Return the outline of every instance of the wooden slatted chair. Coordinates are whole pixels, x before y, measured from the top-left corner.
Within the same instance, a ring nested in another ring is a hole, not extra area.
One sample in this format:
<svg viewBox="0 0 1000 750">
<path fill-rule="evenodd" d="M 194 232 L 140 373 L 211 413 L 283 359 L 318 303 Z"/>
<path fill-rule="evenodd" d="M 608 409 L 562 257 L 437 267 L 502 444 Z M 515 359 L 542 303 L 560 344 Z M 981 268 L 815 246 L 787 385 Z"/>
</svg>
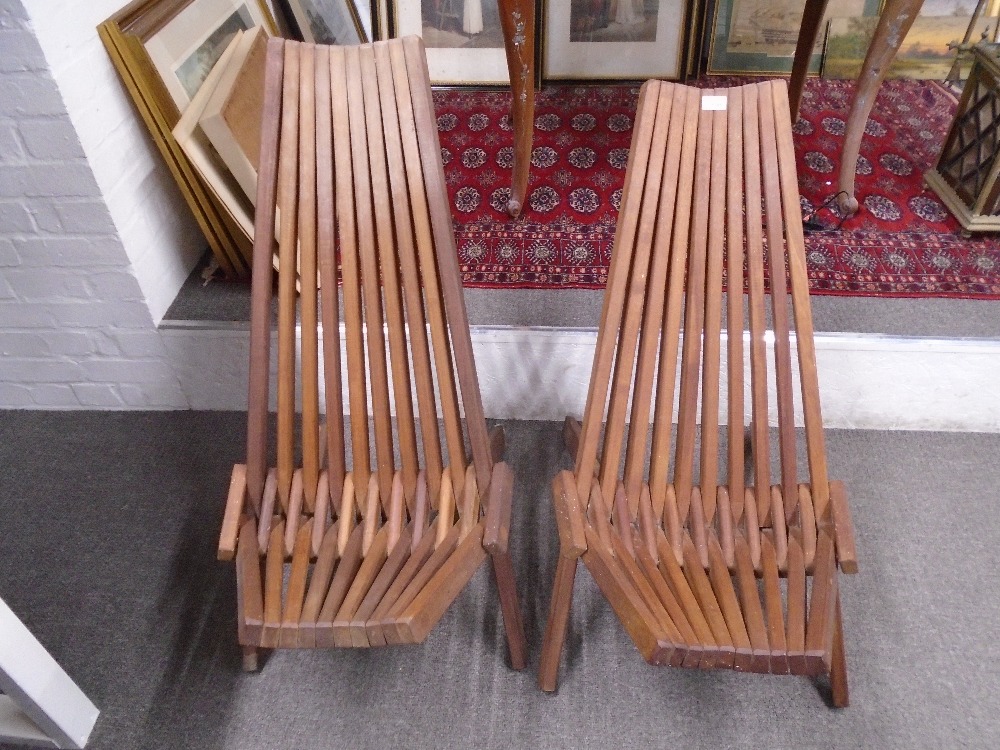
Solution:
<svg viewBox="0 0 1000 750">
<path fill-rule="evenodd" d="M 540 669 L 541 689 L 555 690 L 577 564 L 581 558 L 645 659 L 652 664 L 804 675 L 829 674 L 835 706 L 848 703 L 837 571 L 857 572 L 856 557 L 844 486 L 829 480 L 822 427 L 801 218 L 785 83 L 771 81 L 715 92 L 651 80 L 641 94 L 583 424 L 567 420 L 567 445 L 575 455 L 575 470 L 560 472 L 552 486 L 561 545 Z M 803 406 L 808 481 L 801 482 L 794 413 L 796 400 Z M 745 355 L 749 360 L 749 441 L 744 428 Z M 773 323 L 773 358 L 767 354 L 765 315 L 769 296 Z M 722 328 L 741 333 L 749 316 L 749 353 L 740 334 L 724 337 Z M 739 293 L 723 299 L 724 275 Z M 772 294 L 765 296 L 765 267 L 769 268 Z M 777 420 L 777 441 L 769 433 L 769 416 Z M 749 277 L 748 295 L 741 294 L 745 266 Z M 772 478 L 772 459 L 780 469 Z"/>
<path fill-rule="evenodd" d="M 513 474 L 494 454 L 502 452 L 502 433 L 487 433 L 465 311 L 425 57 L 420 39 L 410 38 L 354 47 L 317 46 L 275 39 L 268 44 L 253 271 L 247 462 L 234 467 L 219 547 L 219 558 L 236 560 L 239 637 L 246 669 L 256 669 L 258 648 L 360 646 L 414 643 L 424 640 L 488 554 L 492 558 L 513 667 L 525 666 L 526 648 L 508 544 Z M 271 334 L 272 256 L 279 257 L 277 343 L 277 464 L 268 468 L 269 349 Z M 343 424 L 341 346 L 345 349 L 350 423 Z M 325 390 L 326 424 L 321 424 L 320 385 Z M 301 422 L 296 419 L 296 387 L 301 393 Z M 297 357 L 296 326 L 302 329 Z"/>
</svg>

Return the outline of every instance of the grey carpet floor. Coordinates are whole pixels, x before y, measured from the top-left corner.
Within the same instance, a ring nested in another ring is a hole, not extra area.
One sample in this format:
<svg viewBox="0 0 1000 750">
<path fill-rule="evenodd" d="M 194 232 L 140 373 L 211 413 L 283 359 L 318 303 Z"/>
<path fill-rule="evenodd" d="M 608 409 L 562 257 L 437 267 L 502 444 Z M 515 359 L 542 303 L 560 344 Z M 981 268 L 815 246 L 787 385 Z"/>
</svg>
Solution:
<svg viewBox="0 0 1000 750">
<path fill-rule="evenodd" d="M 556 423 L 508 423 L 508 458 L 517 475 L 512 544 L 532 651 L 530 669 L 518 674 L 509 670 L 492 583 L 483 568 L 423 646 L 391 649 L 281 652 L 271 655 L 260 674 L 242 675 L 235 639 L 235 586 L 232 566 L 215 560 L 214 549 L 230 467 L 242 454 L 242 415 L 230 413 L 0 413 L 0 594 L 102 710 L 90 748 L 570 748 L 999 747 L 1000 743 L 1000 588 L 996 576 L 1000 435 L 830 431 L 830 464 L 850 488 L 862 573 L 842 579 L 842 593 L 853 706 L 843 711 L 827 708 L 824 687 L 807 679 L 651 668 L 641 660 L 586 571 L 579 572 L 559 693 L 544 696 L 536 688 L 535 673 L 557 550 L 547 483 L 566 461 Z"/>
</svg>

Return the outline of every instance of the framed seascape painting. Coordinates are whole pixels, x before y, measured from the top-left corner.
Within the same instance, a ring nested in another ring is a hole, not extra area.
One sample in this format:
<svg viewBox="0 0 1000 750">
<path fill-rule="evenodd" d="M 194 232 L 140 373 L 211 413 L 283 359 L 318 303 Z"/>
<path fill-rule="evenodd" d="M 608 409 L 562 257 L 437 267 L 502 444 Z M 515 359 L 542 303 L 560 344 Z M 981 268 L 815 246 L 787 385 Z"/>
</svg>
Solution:
<svg viewBox="0 0 1000 750">
<path fill-rule="evenodd" d="M 425 44 L 431 83 L 439 85 L 484 84 L 507 84 L 509 79 L 497 0 L 392 0 L 395 37 L 413 34 L 421 36 Z"/>
<path fill-rule="evenodd" d="M 685 0 L 546 0 L 543 12 L 543 77 L 548 80 L 636 79 L 659 78 L 676 79 L 683 76 L 683 54 L 694 11 Z"/>
<path fill-rule="evenodd" d="M 372 41 L 372 9 L 370 0 L 296 0 L 280 0 L 289 21 L 297 29 L 302 40 L 311 43 L 349 45 Z"/>
<path fill-rule="evenodd" d="M 711 29 L 708 74 L 786 74 L 790 72 L 804 9 L 804 0 L 717 0 Z M 828 18 L 848 16 L 877 15 L 882 0 L 830 0 L 820 28 L 825 28 Z M 810 72 L 819 73 L 825 39 L 820 34 L 810 65 Z"/>
</svg>

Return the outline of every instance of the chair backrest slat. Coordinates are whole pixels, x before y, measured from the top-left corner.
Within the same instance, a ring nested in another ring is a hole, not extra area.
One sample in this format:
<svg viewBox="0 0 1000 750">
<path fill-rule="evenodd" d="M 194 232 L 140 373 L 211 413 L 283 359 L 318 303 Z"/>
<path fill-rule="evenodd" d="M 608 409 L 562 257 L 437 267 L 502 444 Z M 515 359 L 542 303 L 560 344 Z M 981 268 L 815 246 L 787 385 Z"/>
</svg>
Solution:
<svg viewBox="0 0 1000 750">
<path fill-rule="evenodd" d="M 345 324 L 349 403 L 354 497 L 357 508 L 363 508 L 371 470 L 368 417 L 366 359 L 363 322 L 358 235 L 355 213 L 355 196 L 349 115 L 347 81 L 346 48 L 335 47 L 330 50 L 333 135 L 336 197 L 337 238 L 340 250 L 342 286 Z"/>
<path fill-rule="evenodd" d="M 695 166 L 699 112 L 696 102 L 697 93 L 684 87 L 674 87 L 675 112 L 682 116 L 682 139 L 677 200 L 673 216 L 665 215 L 662 220 L 673 223 L 670 251 L 670 273 L 659 360 L 653 431 L 650 452 L 650 492 L 654 511 L 659 513 L 666 508 L 665 518 L 672 524 L 676 515 L 678 524 L 685 520 L 680 517 L 676 494 L 668 485 L 671 462 L 674 401 L 686 276 L 690 235 L 690 219 L 693 196 L 693 183 L 691 179 Z M 681 553 L 679 527 L 671 542 L 680 560 Z"/>
<path fill-rule="evenodd" d="M 651 280 L 650 267 L 664 165 L 672 100 L 660 85 L 648 93 L 657 99 L 657 110 L 648 160 L 634 248 L 632 254 L 631 273 L 626 294 L 606 421 L 610 425 L 624 425 L 633 377 L 635 373 L 640 327 Z M 605 431 L 601 462 L 600 479 L 602 490 L 607 494 L 613 491 L 617 484 L 625 429 L 611 429 Z M 626 493 L 630 514 L 635 519 L 638 508 L 640 488 L 637 484 L 630 489 L 626 484 Z M 644 389 L 652 384 L 644 379 L 639 385 Z M 633 460 L 627 475 L 634 472 L 636 464 Z M 636 425 L 637 430 L 644 431 L 647 425 Z M 638 395 L 640 401 L 646 397 L 641 391 Z"/>
<path fill-rule="evenodd" d="M 300 49 L 300 82 L 299 105 L 300 124 L 299 159 L 299 204 L 298 225 L 301 334 L 302 382 L 302 476 L 305 508 L 309 513 L 313 512 L 319 475 L 319 410 L 317 244 L 316 121 L 315 47 L 304 44 Z"/>
<path fill-rule="evenodd" d="M 665 139 L 667 145 L 658 201 L 655 234 L 652 243 L 652 256 L 643 315 L 640 345 L 629 421 L 630 425 L 624 471 L 626 491 L 630 500 L 640 496 L 645 465 L 654 382 L 664 314 L 668 295 L 668 284 L 671 268 L 671 242 L 675 224 L 673 220 L 677 197 L 685 110 L 682 90 L 664 86 L 659 88 L 658 125 L 661 118 L 668 126 Z M 651 510 L 657 519 L 662 513 L 662 496 L 654 501 L 651 494 Z"/>
<path fill-rule="evenodd" d="M 744 418 L 744 393 L 745 375 L 743 333 L 745 324 L 743 287 L 744 283 L 744 220 L 743 197 L 744 184 L 743 127 L 743 88 L 730 90 L 727 105 L 728 129 L 726 208 L 727 340 L 728 427 L 727 434 L 727 489 L 720 493 L 719 523 L 720 527 L 720 541 L 727 564 L 735 566 L 734 529 L 741 517 L 745 501 Z"/>
<path fill-rule="evenodd" d="M 413 398 L 411 390 L 411 370 L 410 353 L 407 344 L 403 292 L 413 292 L 412 284 L 419 296 L 418 282 L 402 273 L 402 266 L 412 260 L 413 246 L 408 202 L 405 190 L 405 181 L 391 165 L 403 165 L 400 140 L 395 87 L 386 45 L 375 45 L 371 51 L 371 75 L 377 79 L 381 120 L 377 128 L 381 136 L 382 147 L 378 168 L 386 172 L 380 200 L 375 212 L 380 223 L 379 235 L 393 239 L 378 245 L 384 291 L 394 398 L 400 456 L 401 488 L 409 509 L 415 510 L 417 476 L 419 467 Z"/>
<path fill-rule="evenodd" d="M 743 178 L 743 88 L 738 88 L 730 92 L 728 104 L 728 142 L 726 247 L 727 279 L 728 457 L 728 498 L 732 515 L 738 518 L 737 509 L 742 509 L 745 495 L 744 458 L 744 361 L 743 332 L 745 323 L 743 287 L 744 283 Z M 725 550 L 729 564 L 734 561 L 729 550 Z"/>
<path fill-rule="evenodd" d="M 262 143 L 272 145 L 268 150 L 261 149 L 258 174 L 255 222 L 255 247 L 252 269 L 254 282 L 251 292 L 250 362 L 248 384 L 247 472 L 248 497 L 255 512 L 260 514 L 268 466 L 267 444 L 269 359 L 270 355 L 272 282 L 272 259 L 277 248 L 274 232 L 278 170 L 277 145 L 281 129 L 282 109 L 284 49 L 281 44 L 272 44 L 267 47 L 266 62 L 268 74 L 265 78 L 261 133 Z"/>
<path fill-rule="evenodd" d="M 750 324 L 751 372 L 751 444 L 753 463 L 754 495 L 748 493 L 744 507 L 750 552 L 755 565 L 760 561 L 759 536 L 756 532 L 760 515 L 758 510 L 767 499 L 761 497 L 762 487 L 765 494 L 770 486 L 770 440 L 769 431 L 765 307 L 762 197 L 759 140 L 758 100 L 756 89 L 744 89 L 743 107 L 744 145 L 744 194 L 747 266 L 748 270 L 748 300 Z"/>
<path fill-rule="evenodd" d="M 382 497 L 390 498 L 394 464 L 394 448 L 389 394 L 385 340 L 381 334 L 384 325 L 377 251 L 377 231 L 373 201 L 374 191 L 383 189 L 384 171 L 381 175 L 371 163 L 372 154 L 377 153 L 381 140 L 381 124 L 377 106 L 377 96 L 372 96 L 370 88 L 376 86 L 375 81 L 367 82 L 361 62 L 362 49 L 349 46 L 346 50 L 346 67 L 357 229 L 365 327 L 370 333 L 366 336 L 369 382 L 375 438 L 375 459 L 378 488 Z M 369 123 L 378 124 L 378 132 L 370 131 Z M 362 417 L 351 414 L 352 422 Z"/>
<path fill-rule="evenodd" d="M 398 544 L 410 545 L 407 525 L 419 511 L 424 517 L 448 495 L 439 525 L 450 536 L 457 515 L 461 522 L 455 541 L 477 528 L 493 466 L 468 327 L 424 53 L 419 39 L 413 38 L 352 47 L 330 47 L 271 40 L 266 84 L 272 115 L 262 145 L 261 217 L 271 208 L 270 226 L 261 225 L 254 260 L 263 271 L 255 278 L 248 455 L 258 487 L 251 495 L 254 510 L 267 516 L 258 536 L 271 538 L 271 508 L 282 515 L 285 553 L 308 547 L 314 555 L 323 547 L 332 515 L 340 521 L 335 548 L 342 555 L 356 536 L 361 556 L 389 554 Z M 275 255 L 275 204 L 277 208 L 278 310 L 277 342 L 278 463 L 273 473 L 266 468 L 271 262 Z M 352 461 L 346 457 L 342 365 L 346 365 Z M 319 425 L 321 367 L 327 407 L 327 429 Z M 296 415 L 296 385 L 301 385 L 301 430 Z M 300 527 L 300 509 L 316 516 Z M 438 405 L 445 423 L 442 436 L 438 423 Z M 297 336 L 301 335 L 301 358 L 296 359 Z M 466 438 L 471 446 L 472 463 L 466 459 Z"/>
<path fill-rule="evenodd" d="M 613 257 L 628 258 L 619 263 L 612 263 L 609 273 L 594 359 L 594 363 L 576 461 L 576 471 L 579 497 L 588 498 L 596 464 L 599 440 L 607 399 L 607 384 L 610 379 L 625 296 L 630 276 L 630 265 L 639 212 L 622 210 L 615 235 Z M 646 103 L 637 112 L 626 172 L 628 178 L 623 188 L 622 207 L 634 205 L 634 194 L 641 198 L 645 180 L 645 169 L 635 168 L 648 163 L 657 106 L 658 96 L 651 95 L 652 85 L 646 83 L 640 99 Z M 614 488 L 604 488 L 605 497 L 613 498 Z"/>
<path fill-rule="evenodd" d="M 325 388 L 328 491 L 335 508 L 339 509 L 345 472 L 344 431 L 341 362 L 340 320 L 334 210 L 319 211 L 317 229 L 317 251 L 321 289 L 321 316 L 323 331 L 324 384 Z M 335 207 L 333 137 L 332 126 L 330 53 L 328 47 L 322 46 L 316 50 L 316 109 L 317 205 Z"/>
<path fill-rule="evenodd" d="M 792 143 L 788 100 L 777 86 L 773 93 L 778 146 L 779 166 L 786 221 L 786 238 L 788 249 L 788 260 L 795 325 L 803 409 L 814 509 L 818 518 L 825 517 L 829 501 L 829 481 L 820 403 L 818 377 L 811 310 L 805 261 L 805 247 L 801 216 L 801 207 L 798 199 L 794 149 Z"/>
<path fill-rule="evenodd" d="M 778 83 L 768 82 L 723 91 L 703 90 L 656 82 L 645 85 L 640 95 L 630 165 L 577 457 L 577 490 L 586 486 L 590 517 L 611 512 L 615 523 L 661 524 L 675 561 L 693 551 L 703 569 L 736 566 L 738 550 L 760 572 L 762 543 L 767 553 L 768 575 L 787 570 L 787 525 L 797 512 L 826 511 L 829 501 L 801 222 L 785 92 Z M 797 387 L 802 396 L 813 501 L 799 490 L 794 415 Z M 780 485 L 771 487 L 771 409 L 777 412 Z M 744 458 L 746 355 L 749 359 L 751 457 Z M 767 357 L 767 296 L 770 296 L 775 358 Z M 798 350 L 799 382 L 793 380 L 791 297 Z M 590 492 L 599 444 L 602 450 L 597 500 Z M 744 350 L 743 328 L 750 323 L 749 353 Z M 641 479 L 649 442 L 648 483 Z M 723 368 L 722 327 L 729 331 Z M 771 277 L 771 295 L 765 293 L 765 273 Z M 624 449 L 623 482 L 617 479 Z M 748 295 L 743 294 L 744 266 L 748 281 Z M 777 633 L 777 622 L 765 623 Z"/>
<path fill-rule="evenodd" d="M 727 190 L 727 156 L 728 115 L 726 110 L 712 110 L 712 161 L 709 203 L 709 232 L 706 265 L 703 362 L 701 457 L 700 455 L 700 486 L 706 524 L 711 525 L 714 519 L 717 499 L 720 436 L 719 429 L 722 300 Z M 714 91 L 710 94 L 714 96 L 719 94 Z"/>
<path fill-rule="evenodd" d="M 432 350 L 437 375 L 438 391 L 445 427 L 451 490 L 463 487 L 466 466 L 464 443 L 460 429 L 457 391 L 452 367 L 451 348 L 435 253 L 436 237 L 432 229 L 430 196 L 425 184 L 424 167 L 418 133 L 419 124 L 416 109 L 416 97 L 411 88 L 411 105 L 414 115 L 412 128 L 402 127 L 404 157 L 414 215 L 414 222 L 421 278 L 424 285 L 427 316 L 430 323 Z M 403 49 L 398 47 L 391 50 L 397 80 L 401 77 L 411 80 L 411 68 Z M 439 480 L 437 493 L 432 490 L 432 501 L 435 505 L 440 502 L 441 493 L 446 490 Z M 429 487 L 433 487 L 433 478 L 429 476 Z"/>
<path fill-rule="evenodd" d="M 774 336 L 774 352 L 779 430 L 779 450 L 781 469 L 781 493 L 770 492 L 770 521 L 774 526 L 778 539 L 785 539 L 783 497 L 793 498 L 796 493 L 796 438 L 794 426 L 794 414 L 787 276 L 785 256 L 784 226 L 777 158 L 777 148 L 771 83 L 759 87 L 759 113 L 761 128 L 762 179 L 764 188 L 765 212 Z M 779 564 L 784 564 L 785 550 L 778 547 Z"/>
<path fill-rule="evenodd" d="M 452 220 L 447 193 L 438 132 L 435 123 L 426 58 L 421 41 L 416 37 L 406 37 L 403 42 L 407 70 L 412 80 L 420 83 L 416 89 L 411 89 L 412 104 L 417 125 L 416 132 L 422 161 L 425 187 L 430 203 L 430 217 L 439 268 L 439 280 L 448 322 L 452 332 L 451 341 L 469 436 L 479 486 L 483 491 L 489 486 L 492 470 L 492 457 L 483 409 L 463 294 Z M 450 457 L 452 465 L 456 462 Z"/>
<path fill-rule="evenodd" d="M 426 466 L 426 481 L 432 507 L 437 506 L 443 466 L 438 428 L 437 405 L 432 378 L 432 362 L 427 332 L 428 318 L 435 316 L 436 310 L 429 309 L 436 294 L 437 282 L 436 275 L 422 280 L 420 273 L 421 258 L 432 254 L 432 240 L 415 136 L 415 123 L 410 102 L 410 89 L 402 48 L 398 45 L 377 45 L 376 56 L 378 63 L 384 68 L 386 55 L 395 88 L 397 105 L 398 127 L 394 128 L 387 122 L 387 133 L 395 132 L 395 137 L 386 136 L 391 148 L 398 138 L 399 150 L 396 163 L 404 166 L 406 170 L 392 169 L 390 174 L 400 256 L 406 294 L 407 314 L 414 353 L 414 369 Z M 441 406 L 447 422 L 457 415 L 457 406 L 446 398 L 448 394 L 454 400 L 454 390 L 451 386 Z M 427 294 L 428 311 L 425 315 L 423 291 Z"/>
<path fill-rule="evenodd" d="M 294 472 L 295 443 L 296 287 L 296 273 L 279 273 L 278 289 L 277 442 L 277 464 L 278 498 L 283 510 L 286 514 L 289 508 L 292 476 Z M 299 48 L 297 44 L 288 44 L 285 48 L 282 130 L 280 144 L 278 193 L 279 219 L 279 264 L 286 269 L 296 269 L 298 264 L 297 236 L 299 95 Z"/>
<path fill-rule="evenodd" d="M 681 367 L 680 396 L 678 411 L 678 424 L 674 463 L 674 482 L 679 511 L 683 521 L 690 512 L 690 529 L 700 558 L 704 566 L 708 566 L 703 506 L 692 501 L 692 496 L 703 327 L 704 322 L 706 262 L 709 231 L 709 200 L 711 183 L 712 135 L 713 112 L 701 108 L 701 92 L 695 92 L 691 102 L 698 110 L 698 128 L 694 174 L 694 190 L 691 217 L 691 231 L 684 319 L 684 334 Z"/>
</svg>

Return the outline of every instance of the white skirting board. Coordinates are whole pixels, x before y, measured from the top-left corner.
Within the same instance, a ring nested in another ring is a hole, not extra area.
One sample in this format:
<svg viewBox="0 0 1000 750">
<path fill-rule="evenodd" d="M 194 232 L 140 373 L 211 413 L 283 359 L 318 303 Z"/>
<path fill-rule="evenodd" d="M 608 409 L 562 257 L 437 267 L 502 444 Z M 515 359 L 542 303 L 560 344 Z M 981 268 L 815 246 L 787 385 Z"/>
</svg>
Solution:
<svg viewBox="0 0 1000 750">
<path fill-rule="evenodd" d="M 1000 432 L 1000 340 L 903 337 L 847 333 L 818 333 L 815 337 L 824 422 L 829 427 L 842 428 Z M 478 327 L 471 329 L 486 416 L 498 419 L 561 420 L 568 414 L 581 416 L 588 387 L 597 332 L 584 329 Z M 160 330 L 191 409 L 245 410 L 249 333 L 243 328 L 221 329 L 173 324 Z M 725 389 L 722 389 L 721 421 L 725 422 Z"/>
</svg>

